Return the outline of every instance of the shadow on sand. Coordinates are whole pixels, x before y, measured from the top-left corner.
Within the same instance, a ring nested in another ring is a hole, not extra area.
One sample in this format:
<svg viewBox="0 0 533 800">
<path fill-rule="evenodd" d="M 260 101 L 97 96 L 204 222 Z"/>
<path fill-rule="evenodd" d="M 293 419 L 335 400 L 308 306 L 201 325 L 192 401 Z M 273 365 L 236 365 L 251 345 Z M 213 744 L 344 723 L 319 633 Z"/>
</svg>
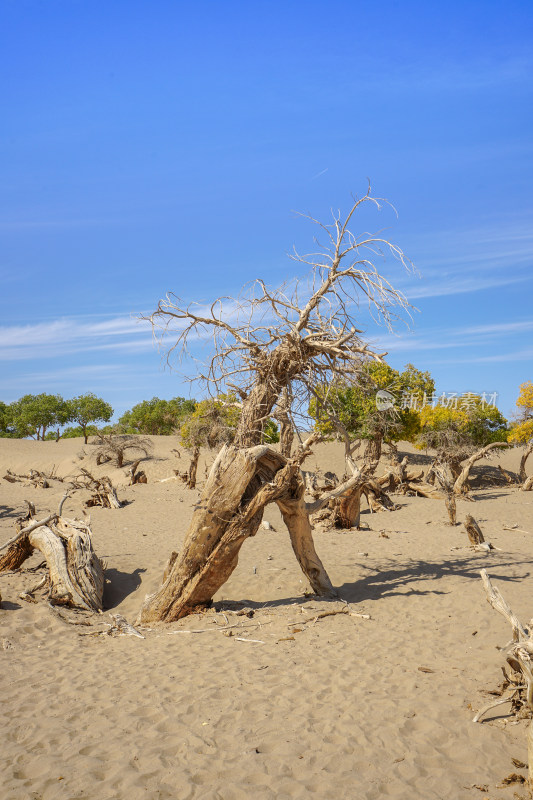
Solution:
<svg viewBox="0 0 533 800">
<path fill-rule="evenodd" d="M 143 568 L 138 568 L 131 572 L 123 572 L 114 568 L 110 568 L 105 571 L 106 584 L 104 589 L 103 604 L 105 610 L 114 608 L 120 604 L 125 598 L 136 590 L 141 585 L 141 573 L 147 571 Z"/>
</svg>

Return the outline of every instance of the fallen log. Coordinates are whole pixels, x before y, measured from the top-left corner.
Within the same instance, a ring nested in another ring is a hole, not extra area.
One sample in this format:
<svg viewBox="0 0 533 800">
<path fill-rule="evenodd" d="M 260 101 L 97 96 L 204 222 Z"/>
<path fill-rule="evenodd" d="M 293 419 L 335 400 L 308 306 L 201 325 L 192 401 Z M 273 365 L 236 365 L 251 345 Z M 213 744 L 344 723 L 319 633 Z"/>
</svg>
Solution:
<svg viewBox="0 0 533 800">
<path fill-rule="evenodd" d="M 431 499 L 443 499 L 443 493 L 437 489 L 432 485 L 427 483 L 421 482 L 411 482 L 411 480 L 408 484 L 408 488 L 416 494 Z"/>
<path fill-rule="evenodd" d="M 42 520 L 34 520 L 19 531 L 17 535 L 0 547 L 0 551 L 7 549 L 5 555 L 0 558 L 0 572 L 19 569 L 22 564 L 35 550 L 39 550 L 45 558 L 48 569 L 48 600 L 53 605 L 60 605 L 92 611 L 100 611 L 102 607 L 104 580 L 104 569 L 102 563 L 93 551 L 90 528 L 87 522 L 61 517 L 61 509 L 65 498 L 62 499 L 58 513 L 49 515 Z"/>
</svg>

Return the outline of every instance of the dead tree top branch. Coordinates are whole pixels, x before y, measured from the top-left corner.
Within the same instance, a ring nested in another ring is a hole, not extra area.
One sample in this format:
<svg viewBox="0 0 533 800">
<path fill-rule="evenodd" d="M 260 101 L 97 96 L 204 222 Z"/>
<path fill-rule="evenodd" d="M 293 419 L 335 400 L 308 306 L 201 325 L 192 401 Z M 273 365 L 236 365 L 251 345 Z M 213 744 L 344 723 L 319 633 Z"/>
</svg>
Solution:
<svg viewBox="0 0 533 800">
<path fill-rule="evenodd" d="M 310 255 L 293 254 L 293 259 L 312 268 L 307 277 L 274 289 L 269 288 L 263 280 L 257 279 L 240 298 L 220 297 L 207 307 L 195 303 L 187 304 L 171 292 L 161 301 L 153 314 L 144 318 L 151 322 L 155 334 L 164 348 L 170 335 L 174 339 L 167 350 L 167 362 L 189 356 L 192 343 L 212 337 L 213 354 L 193 379 L 202 382 L 214 395 L 233 388 L 243 399 L 243 420 L 251 421 L 246 413 L 246 404 L 254 404 L 259 412 L 254 414 L 255 440 L 248 438 L 242 445 L 251 446 L 259 441 L 261 425 L 272 411 L 285 387 L 290 388 L 296 404 L 299 398 L 308 398 L 313 387 L 329 384 L 335 376 L 355 377 L 362 361 L 367 358 L 382 360 L 386 354 L 375 351 L 361 338 L 362 330 L 355 324 L 354 313 L 365 298 L 372 312 L 389 330 L 401 311 L 409 311 L 410 305 L 402 293 L 394 288 L 379 272 L 369 256 L 383 255 L 386 251 L 408 269 L 413 267 L 401 249 L 380 235 L 364 234 L 361 238 L 352 234 L 348 226 L 355 212 L 366 202 L 381 207 L 379 199 L 371 197 L 370 190 L 355 202 L 343 221 L 338 211 L 330 225 L 325 225 L 310 217 L 306 217 L 328 234 L 328 242 Z"/>
<path fill-rule="evenodd" d="M 398 311 L 410 311 L 408 300 L 379 273 L 371 258 L 386 251 L 408 268 L 412 266 L 401 249 L 379 234 L 355 237 L 348 228 L 353 215 L 366 202 L 380 207 L 380 202 L 369 191 L 354 203 L 344 221 L 338 212 L 329 226 L 316 222 L 329 238 L 325 247 L 317 242 L 318 252 L 305 256 L 295 253 L 293 259 L 312 268 L 307 278 L 272 290 L 259 278 L 240 298 L 219 298 L 208 308 L 186 303 L 169 293 L 148 319 L 163 343 L 167 335 L 174 336 L 166 358 L 187 356 L 192 342 L 212 335 L 213 354 L 197 377 L 216 395 L 230 387 L 242 400 L 241 412 L 232 447 L 225 445 L 214 462 L 178 559 L 170 561 L 158 592 L 146 598 L 138 618 L 142 622 L 178 619 L 196 608 L 207 605 L 235 568 L 242 543 L 257 532 L 266 503 L 277 502 L 288 529 L 294 552 L 315 593 L 333 595 L 333 586 L 314 548 L 310 514 L 340 494 L 358 493 L 366 479 L 367 465 L 360 471 L 353 465 L 353 476 L 335 492 L 311 505 L 304 501 L 305 484 L 299 467 L 306 452 L 306 446 L 292 459 L 287 441 L 281 454 L 261 444 L 265 420 L 279 412 L 286 425 L 297 408 L 306 409 L 315 387 L 326 387 L 336 380 L 356 380 L 363 362 L 369 358 L 381 361 L 386 354 L 375 351 L 364 341 L 353 315 L 363 298 L 382 323 L 390 329 Z"/>
</svg>

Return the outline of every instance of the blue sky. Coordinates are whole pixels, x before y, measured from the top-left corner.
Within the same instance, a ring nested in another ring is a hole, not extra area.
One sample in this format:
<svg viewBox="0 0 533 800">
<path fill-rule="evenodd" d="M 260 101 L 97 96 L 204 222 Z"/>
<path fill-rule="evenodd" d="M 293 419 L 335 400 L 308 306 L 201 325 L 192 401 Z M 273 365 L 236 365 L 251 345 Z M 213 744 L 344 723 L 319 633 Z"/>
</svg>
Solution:
<svg viewBox="0 0 533 800">
<path fill-rule="evenodd" d="M 91 390 L 109 400 L 118 414 L 143 399 L 200 393 L 164 365 L 149 329 L 135 318 L 154 309 L 167 290 L 198 302 L 238 293 L 243 284 L 259 276 L 273 286 L 298 274 L 287 254 L 294 244 L 304 251 L 312 246 L 313 230 L 293 210 L 327 220 L 331 207 L 349 208 L 352 193 L 364 193 L 368 176 L 377 195 L 388 198 L 397 210 L 361 220 L 362 229 L 383 227 L 416 264 L 418 275 L 408 275 L 392 262 L 384 268 L 418 309 L 409 330 L 399 326 L 396 337 L 368 323 L 367 336 L 388 349 L 393 367 L 410 362 L 433 373 L 439 392 L 497 391 L 502 412 L 512 412 L 520 383 L 533 377 L 533 80 L 533 4 L 529 1 L 397 2 L 186 2 L 0 0 L 1 147 L 0 224 L 0 399 L 9 402 L 26 393 L 58 392 L 67 397 Z"/>
</svg>

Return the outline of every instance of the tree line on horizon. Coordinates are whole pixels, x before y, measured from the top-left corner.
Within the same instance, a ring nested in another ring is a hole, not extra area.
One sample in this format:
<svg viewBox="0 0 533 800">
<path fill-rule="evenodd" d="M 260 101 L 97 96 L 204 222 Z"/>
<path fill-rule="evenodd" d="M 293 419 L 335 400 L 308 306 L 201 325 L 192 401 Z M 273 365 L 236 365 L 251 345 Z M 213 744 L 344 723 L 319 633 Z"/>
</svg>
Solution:
<svg viewBox="0 0 533 800">
<path fill-rule="evenodd" d="M 409 363 L 401 372 L 383 363 L 371 361 L 363 365 L 357 383 L 339 381 L 324 390 L 317 391 L 308 408 L 309 420 L 324 438 L 343 438 L 343 432 L 352 441 L 366 441 L 369 455 L 379 458 L 384 443 L 394 450 L 397 441 L 408 441 L 421 448 L 439 449 L 444 438 L 449 441 L 451 431 L 456 441 L 468 442 L 474 446 L 484 446 L 497 440 L 526 445 L 533 437 L 533 384 L 530 380 L 520 386 L 516 419 L 510 424 L 495 405 L 487 404 L 479 394 L 467 393 L 453 403 L 435 404 L 435 383 L 429 372 L 422 372 Z M 10 404 L 0 402 L 0 437 L 52 440 L 87 436 L 99 434 L 179 435 L 183 445 L 192 450 L 204 446 L 211 448 L 231 442 L 240 418 L 240 404 L 235 395 L 230 394 L 200 401 L 178 397 L 167 400 L 156 397 L 140 402 L 122 414 L 117 423 L 99 429 L 95 423 L 109 423 L 113 415 L 113 406 L 91 392 L 66 400 L 58 394 L 28 394 Z M 279 425 L 273 418 L 264 421 L 263 442 L 271 444 L 279 441 Z M 395 402 L 388 408 L 377 407 L 376 394 L 380 390 L 393 397 Z M 338 427 L 332 424 L 332 408 Z"/>
</svg>

